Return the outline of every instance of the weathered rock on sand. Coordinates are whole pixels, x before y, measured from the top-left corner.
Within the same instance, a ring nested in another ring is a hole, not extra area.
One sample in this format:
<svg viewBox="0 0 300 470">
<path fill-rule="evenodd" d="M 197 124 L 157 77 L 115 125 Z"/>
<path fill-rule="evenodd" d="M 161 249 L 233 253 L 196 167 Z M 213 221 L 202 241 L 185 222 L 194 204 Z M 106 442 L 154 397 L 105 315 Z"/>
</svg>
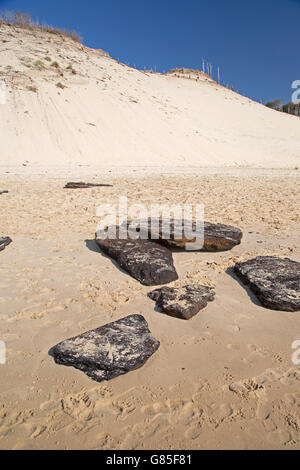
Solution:
<svg viewBox="0 0 300 470">
<path fill-rule="evenodd" d="M 165 247 L 159 245 L 148 240 L 139 240 L 102 239 L 98 238 L 96 233 L 96 241 L 101 250 L 117 261 L 120 267 L 129 273 L 133 277 L 145 285 L 150 286 L 161 285 L 166 284 L 178 279 L 177 273 L 173 263 L 172 253 Z"/>
<path fill-rule="evenodd" d="M 174 219 L 169 222 L 161 219 L 152 219 L 151 224 L 149 219 L 139 219 L 134 221 L 135 224 L 140 224 L 140 232 L 142 237 L 151 239 L 165 246 L 176 248 L 188 248 L 197 251 L 206 251 L 210 252 L 219 251 L 226 251 L 231 249 L 235 246 L 240 244 L 243 234 L 240 229 L 232 226 L 221 224 L 215 224 L 208 222 L 204 222 L 204 237 L 203 230 L 199 232 L 202 239 L 198 244 L 194 234 L 197 228 L 196 221 L 186 221 L 184 226 L 183 221 L 179 219 Z M 166 234 L 163 229 L 164 222 L 166 222 L 166 227 L 170 226 L 169 233 Z M 185 234 L 184 229 L 186 226 L 187 230 L 190 226 L 190 233 Z"/>
<path fill-rule="evenodd" d="M 202 251 L 227 251 L 240 244 L 242 239 L 243 233 L 239 228 L 227 225 L 221 224 L 213 224 L 205 221 L 204 228 L 204 245 Z"/>
<path fill-rule="evenodd" d="M 157 306 L 165 313 L 171 316 L 187 320 L 193 317 L 201 310 L 206 307 L 208 302 L 214 300 L 215 294 L 214 289 L 210 287 L 198 285 L 187 285 L 181 288 L 165 287 L 153 291 L 147 294 L 152 300 L 156 301 Z"/>
<path fill-rule="evenodd" d="M 4 250 L 6 246 L 8 246 L 12 241 L 10 237 L 4 237 L 0 238 L 0 251 Z"/>
<path fill-rule="evenodd" d="M 261 256 L 243 263 L 236 263 L 234 270 L 238 277 L 256 294 L 258 298 L 265 307 L 275 310 L 290 311 L 300 311 L 300 263 L 291 260 L 287 258 L 283 259 L 270 256 Z"/>
<path fill-rule="evenodd" d="M 73 338 L 64 341 L 55 346 L 52 350 L 53 355 L 56 363 L 77 368 L 93 379 L 99 382 L 113 378 L 139 368 L 146 362 L 159 347 L 161 343 L 152 336 L 147 323 L 143 316 L 139 315 L 131 315 L 117 321 L 87 332 Z"/>
<path fill-rule="evenodd" d="M 9 193 L 8 192 L 8 190 L 2 190 L 1 192 L 0 190 L 0 195 L 5 194 Z"/>
<path fill-rule="evenodd" d="M 97 187 L 112 187 L 112 185 L 108 184 L 99 184 L 93 183 L 75 182 L 70 182 L 65 185 L 64 189 L 81 189 Z"/>
</svg>

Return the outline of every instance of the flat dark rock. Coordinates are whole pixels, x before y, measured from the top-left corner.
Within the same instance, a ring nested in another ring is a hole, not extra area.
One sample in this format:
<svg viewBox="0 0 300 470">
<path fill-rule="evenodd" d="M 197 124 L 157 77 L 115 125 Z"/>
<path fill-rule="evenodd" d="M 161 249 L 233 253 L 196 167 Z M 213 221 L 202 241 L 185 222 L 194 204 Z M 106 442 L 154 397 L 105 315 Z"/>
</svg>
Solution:
<svg viewBox="0 0 300 470">
<path fill-rule="evenodd" d="M 168 315 L 182 319 L 188 320 L 197 314 L 201 310 L 206 307 L 208 302 L 214 300 L 215 294 L 214 289 L 210 287 L 198 285 L 187 285 L 181 288 L 165 287 L 153 291 L 147 294 L 151 299 L 155 301 L 158 308 Z"/>
<path fill-rule="evenodd" d="M 202 239 L 198 245 L 196 238 L 189 238 L 184 232 L 184 225 L 182 220 L 178 219 L 171 220 L 170 222 L 161 219 L 138 219 L 132 222 L 140 225 L 140 230 L 141 237 L 150 239 L 168 247 L 175 248 L 181 248 L 190 249 L 193 251 L 204 251 L 208 252 L 227 251 L 240 244 L 243 234 L 240 229 L 229 225 L 219 224 L 215 224 L 208 222 L 204 222 L 204 236 L 201 231 Z M 184 221 L 191 230 L 189 237 L 193 235 L 197 228 L 196 221 Z M 163 228 L 165 222 L 170 227 L 166 234 Z"/>
<path fill-rule="evenodd" d="M 4 250 L 6 246 L 8 246 L 12 241 L 10 237 L 4 237 L 0 238 L 0 251 Z"/>
<path fill-rule="evenodd" d="M 119 265 L 123 269 L 133 277 L 144 285 L 151 286 L 166 284 L 178 279 L 178 275 L 174 266 L 172 254 L 166 247 L 159 245 L 148 240 L 139 240 L 103 239 L 98 238 L 96 233 L 96 241 L 102 251 L 115 260 Z"/>
<path fill-rule="evenodd" d="M 99 382 L 113 378 L 139 368 L 146 362 L 159 347 L 160 343 L 152 336 L 147 323 L 143 316 L 139 315 L 131 315 L 117 321 L 87 332 L 80 335 L 64 341 L 55 346 L 52 350 L 55 362 L 62 365 L 71 366 L 83 371 L 86 375 Z"/>
<path fill-rule="evenodd" d="M 9 193 L 8 192 L 8 190 L 2 190 L 1 192 L 0 190 L 0 195 L 5 194 Z"/>
<path fill-rule="evenodd" d="M 65 185 L 64 189 L 81 189 L 97 187 L 112 187 L 112 185 L 108 184 L 99 184 L 93 183 L 75 182 L 70 182 Z"/>
<path fill-rule="evenodd" d="M 290 311 L 291 312 L 300 310 L 300 263 L 291 260 L 287 258 L 283 259 L 269 256 L 261 256 L 243 263 L 236 263 L 234 271 L 244 284 L 248 286 L 253 291 L 264 306 L 274 310 Z"/>
<path fill-rule="evenodd" d="M 240 244 L 243 236 L 242 232 L 239 228 L 228 225 L 220 224 L 213 224 L 205 221 L 204 228 L 204 245 L 202 251 L 206 251 L 210 252 L 217 251 L 227 251 Z"/>
</svg>

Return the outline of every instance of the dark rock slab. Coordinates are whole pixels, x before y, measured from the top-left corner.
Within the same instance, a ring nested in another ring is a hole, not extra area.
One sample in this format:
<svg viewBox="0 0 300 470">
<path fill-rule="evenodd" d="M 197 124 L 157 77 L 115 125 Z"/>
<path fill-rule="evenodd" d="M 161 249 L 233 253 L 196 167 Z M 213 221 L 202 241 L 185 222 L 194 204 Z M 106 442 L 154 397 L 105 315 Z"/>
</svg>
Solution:
<svg viewBox="0 0 300 470">
<path fill-rule="evenodd" d="M 204 228 L 204 246 L 202 251 L 227 251 L 240 244 L 242 239 L 243 233 L 239 228 L 228 225 L 220 224 L 213 224 L 205 221 Z"/>
<path fill-rule="evenodd" d="M 156 305 L 165 313 L 171 316 L 183 319 L 188 320 L 197 314 L 201 310 L 206 307 L 208 302 L 214 300 L 215 294 L 214 289 L 210 287 L 198 285 L 187 285 L 181 288 L 165 287 L 153 291 L 147 294 L 152 300 L 156 301 Z"/>
<path fill-rule="evenodd" d="M 113 378 L 139 368 L 146 362 L 159 347 L 160 343 L 152 336 L 147 323 L 143 316 L 139 315 L 131 315 L 117 321 L 87 332 L 80 335 L 64 341 L 55 346 L 51 352 L 56 363 L 77 368 L 93 379 L 99 382 Z"/>
<path fill-rule="evenodd" d="M 116 260 L 120 267 L 144 285 L 151 286 L 166 284 L 178 279 L 178 275 L 174 266 L 172 254 L 167 248 L 159 245 L 148 240 L 133 240 L 129 239 L 125 240 L 117 239 L 102 239 L 98 238 L 96 233 L 96 241 L 102 251 L 115 260 Z"/>
<path fill-rule="evenodd" d="M 219 224 L 215 224 L 208 222 L 203 222 L 204 236 L 201 231 L 202 239 L 197 247 L 197 239 L 192 237 L 197 228 L 196 221 L 187 221 L 184 223 L 189 224 L 191 233 L 187 237 L 184 231 L 184 225 L 182 220 L 178 219 L 174 219 L 169 222 L 162 219 L 153 219 L 150 223 L 150 219 L 137 219 L 134 223 L 140 225 L 140 230 L 141 237 L 150 239 L 170 248 L 181 248 L 190 249 L 193 251 L 204 251 L 208 252 L 227 251 L 240 244 L 243 234 L 240 229 L 229 225 Z M 169 234 L 164 232 L 163 225 L 166 222 L 170 227 Z"/>
<path fill-rule="evenodd" d="M 274 310 L 290 311 L 291 312 L 300 310 L 300 263 L 291 260 L 287 258 L 283 259 L 270 256 L 263 256 L 241 263 L 235 265 L 234 271 L 244 284 L 250 287 L 264 306 Z"/>
<path fill-rule="evenodd" d="M 5 194 L 9 193 L 8 192 L 8 190 L 2 190 L 1 192 L 0 190 L 0 195 Z"/>
<path fill-rule="evenodd" d="M 93 183 L 75 182 L 70 182 L 65 185 L 64 189 L 83 189 L 97 187 L 112 187 L 112 185 L 108 184 L 99 184 Z"/>
<path fill-rule="evenodd" d="M 6 246 L 8 246 L 12 241 L 10 237 L 4 237 L 0 238 L 0 251 L 4 250 Z"/>
</svg>

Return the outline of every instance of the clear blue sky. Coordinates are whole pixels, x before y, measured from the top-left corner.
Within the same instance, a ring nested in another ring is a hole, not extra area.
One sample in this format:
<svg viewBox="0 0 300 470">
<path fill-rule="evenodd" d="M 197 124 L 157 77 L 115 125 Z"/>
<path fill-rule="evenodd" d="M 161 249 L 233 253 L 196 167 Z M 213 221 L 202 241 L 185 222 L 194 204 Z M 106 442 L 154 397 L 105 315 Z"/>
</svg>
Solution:
<svg viewBox="0 0 300 470">
<path fill-rule="evenodd" d="M 278 98 L 291 101 L 291 82 L 300 78 L 300 0 L 131 0 L 53 0 L 44 2 L 32 0 L 0 0 L 0 10 L 19 10 L 30 14 L 34 18 L 52 25 L 76 30 L 81 33 L 87 46 L 106 50 L 115 58 L 140 68 L 151 68 L 156 66 L 158 71 L 165 71 L 176 66 L 195 68 L 201 68 L 201 58 L 205 57 L 213 66 L 215 72 L 220 67 L 222 81 L 233 86 L 239 91 L 259 101 L 266 101 Z"/>
</svg>

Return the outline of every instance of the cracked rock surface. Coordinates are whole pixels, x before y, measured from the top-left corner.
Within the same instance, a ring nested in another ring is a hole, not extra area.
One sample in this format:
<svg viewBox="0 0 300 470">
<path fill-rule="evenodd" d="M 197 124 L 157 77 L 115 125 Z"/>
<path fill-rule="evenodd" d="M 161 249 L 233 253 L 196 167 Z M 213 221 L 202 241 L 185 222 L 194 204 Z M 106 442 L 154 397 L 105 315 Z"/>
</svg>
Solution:
<svg viewBox="0 0 300 470">
<path fill-rule="evenodd" d="M 222 251 L 226 251 L 241 243 L 243 234 L 240 229 L 232 226 L 221 224 L 215 224 L 208 222 L 201 223 L 194 221 L 175 219 L 170 220 L 159 218 L 150 219 L 138 219 L 128 223 L 128 227 L 138 228 L 142 238 L 147 238 L 169 247 L 189 249 L 193 251 L 205 251 L 209 252 Z M 197 238 L 195 235 L 197 232 Z"/>
<path fill-rule="evenodd" d="M 300 263 L 291 260 L 287 258 L 283 259 L 270 256 L 263 256 L 241 263 L 235 265 L 234 271 L 244 284 L 248 286 L 258 298 L 265 307 L 275 310 L 289 311 L 291 312 L 300 310 Z"/>
<path fill-rule="evenodd" d="M 165 287 L 153 291 L 147 294 L 151 299 L 156 301 L 158 307 L 165 313 L 171 316 L 187 320 L 193 317 L 201 310 L 206 307 L 208 302 L 214 300 L 215 294 L 214 289 L 210 287 L 198 285 L 187 285 L 181 288 Z"/>
<path fill-rule="evenodd" d="M 159 245 L 151 241 L 142 239 L 134 240 L 129 239 L 125 240 L 117 239 L 101 239 L 96 237 L 96 241 L 101 250 L 116 261 L 119 266 L 144 285 L 151 286 L 166 284 L 178 279 L 177 273 L 173 263 L 172 253 L 165 247 Z"/>
<path fill-rule="evenodd" d="M 93 379 L 99 382 L 110 379 L 141 367 L 153 354 L 159 347 L 160 343 L 152 336 L 147 323 L 142 315 L 131 315 L 116 321 L 64 341 L 55 346 L 52 350 L 52 354 L 56 363 L 77 368 Z"/>
</svg>

